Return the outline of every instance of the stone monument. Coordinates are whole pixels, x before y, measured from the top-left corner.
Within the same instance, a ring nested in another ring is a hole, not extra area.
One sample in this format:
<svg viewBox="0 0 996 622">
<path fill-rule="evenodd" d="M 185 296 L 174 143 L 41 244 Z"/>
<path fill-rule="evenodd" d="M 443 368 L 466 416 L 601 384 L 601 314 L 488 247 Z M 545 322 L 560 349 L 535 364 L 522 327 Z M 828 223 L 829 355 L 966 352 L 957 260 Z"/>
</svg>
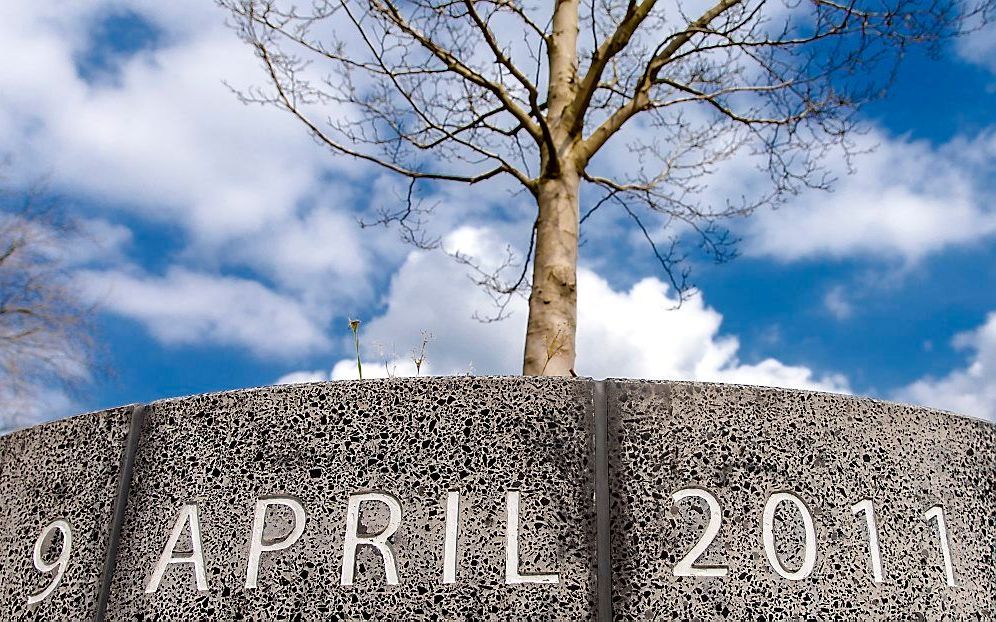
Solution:
<svg viewBox="0 0 996 622">
<path fill-rule="evenodd" d="M 0 437 L 0 620 L 996 620 L 996 426 L 944 412 L 846 396 L 745 386 L 674 382 L 511 377 L 455 377 L 288 385 L 172 399 L 84 415 Z"/>
</svg>

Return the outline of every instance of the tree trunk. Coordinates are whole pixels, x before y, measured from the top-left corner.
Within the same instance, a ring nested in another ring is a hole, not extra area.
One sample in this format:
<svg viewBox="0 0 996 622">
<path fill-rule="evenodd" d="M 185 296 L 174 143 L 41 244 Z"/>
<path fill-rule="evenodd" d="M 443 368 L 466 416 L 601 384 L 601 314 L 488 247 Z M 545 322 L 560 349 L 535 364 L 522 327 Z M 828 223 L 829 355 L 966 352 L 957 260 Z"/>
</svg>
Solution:
<svg viewBox="0 0 996 622">
<path fill-rule="evenodd" d="M 571 105 L 574 99 L 577 80 L 578 0 L 556 0 L 552 22 L 552 31 L 547 47 L 549 70 L 548 108 L 549 142 L 541 146 L 541 175 L 537 188 L 538 217 L 533 261 L 534 265 L 523 367 L 525 375 L 571 375 L 574 367 L 577 312 L 576 296 L 579 217 L 579 171 L 574 151 L 579 136 L 572 132 L 573 121 Z"/>
<path fill-rule="evenodd" d="M 539 213 L 536 235 L 532 289 L 529 300 L 529 311 L 523 369 L 523 375 L 571 375 L 575 361 L 575 341 L 577 317 L 577 270 L 579 215 L 579 176 L 577 171 L 563 166 L 558 177 L 540 180 L 537 197 Z"/>
</svg>

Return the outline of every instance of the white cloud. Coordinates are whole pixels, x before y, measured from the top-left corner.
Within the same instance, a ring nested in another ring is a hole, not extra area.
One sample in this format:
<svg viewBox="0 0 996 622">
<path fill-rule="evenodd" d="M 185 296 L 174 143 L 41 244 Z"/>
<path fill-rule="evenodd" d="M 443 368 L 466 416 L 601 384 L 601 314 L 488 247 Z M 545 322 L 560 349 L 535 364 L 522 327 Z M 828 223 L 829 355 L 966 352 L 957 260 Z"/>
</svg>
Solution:
<svg viewBox="0 0 996 622">
<path fill-rule="evenodd" d="M 962 57 L 983 67 L 996 74 L 996 20 L 972 33 L 958 40 L 957 50 Z"/>
<path fill-rule="evenodd" d="M 273 383 L 277 385 L 284 384 L 294 384 L 315 382 L 328 380 L 328 373 L 318 370 L 316 371 L 298 371 L 289 373 L 282 376 Z"/>
<path fill-rule="evenodd" d="M 79 403 L 65 390 L 51 386 L 31 385 L 16 393 L 9 392 L 6 387 L 0 387 L 0 434 L 21 428 L 77 414 L 82 410 Z"/>
<path fill-rule="evenodd" d="M 423 330 L 436 336 L 429 349 L 429 362 L 435 374 L 464 373 L 472 364 L 481 373 L 518 373 L 522 354 L 521 336 L 525 330 L 525 300 L 514 299 L 509 308 L 512 317 L 500 322 L 482 323 L 473 318 L 475 312 L 489 313 L 490 299 L 470 281 L 466 269 L 442 253 L 412 252 L 391 280 L 384 313 L 360 326 L 367 359 L 378 360 L 373 343 L 381 345 L 388 353 L 395 351 L 399 353 L 399 363 L 405 361 L 407 352 L 419 344 Z M 445 246 L 451 250 L 472 253 L 487 262 L 500 256 L 504 245 L 480 229 L 462 228 L 447 237 Z"/>
<path fill-rule="evenodd" d="M 826 293 L 823 300 L 825 306 L 832 316 L 839 320 L 849 319 L 854 313 L 854 306 L 847 297 L 844 287 L 838 285 L 830 288 Z"/>
<path fill-rule="evenodd" d="M 270 356 L 287 357 L 323 351 L 330 345 L 324 331 L 324 312 L 311 312 L 293 299 L 279 294 L 254 281 L 240 278 L 208 275 L 172 267 L 162 277 L 120 271 L 83 271 L 77 275 L 83 288 L 109 312 L 139 321 L 159 340 L 165 344 L 186 345 L 212 344 L 242 347 L 260 357 Z"/>
<path fill-rule="evenodd" d="M 329 344 L 321 329 L 336 312 L 371 303 L 375 282 L 404 257 L 393 231 L 360 231 L 352 212 L 368 203 L 390 207 L 396 196 L 356 180 L 357 164 L 344 157 L 333 158 L 309 138 L 301 125 L 276 109 L 242 105 L 221 81 L 240 86 L 260 83 L 264 76 L 251 52 L 224 23 L 226 13 L 213 4 L 188 0 L 138 5 L 111 1 L 86 4 L 16 3 L 5 7 L 0 25 L 0 55 L 25 61 L 0 64 L 0 140 L 16 155 L 13 174 L 23 180 L 49 171 L 53 190 L 87 202 L 101 214 L 85 223 L 86 243 L 75 246 L 70 260 L 76 265 L 123 266 L 115 271 L 91 272 L 88 279 L 101 292 L 109 287 L 142 296 L 113 295 L 106 309 L 141 320 L 164 343 L 208 342 L 243 346 L 260 355 L 312 352 Z M 115 79 L 88 83 L 76 71 L 75 61 L 86 49 L 97 22 L 116 11 L 138 12 L 161 32 L 155 47 L 115 59 Z M 143 248 L 128 249 L 132 232 L 114 223 L 125 210 L 170 238 L 172 270 L 162 277 L 134 274 L 124 251 L 133 249 L 143 262 Z M 271 324 L 267 317 L 289 321 L 287 329 L 267 329 L 260 335 L 250 335 L 250 328 L 264 329 Z M 205 292 L 211 302 L 176 298 L 194 292 Z M 240 308 L 222 314 L 211 303 Z M 232 269 L 244 278 L 217 276 Z M 163 305 L 143 304 L 142 299 L 153 299 Z"/>
<path fill-rule="evenodd" d="M 320 153 L 291 120 L 273 110 L 241 106 L 220 80 L 250 80 L 257 76 L 255 65 L 232 33 L 207 30 L 205 35 L 182 46 L 160 49 L 153 57 L 137 56 L 124 65 L 120 87 L 91 88 L 76 82 L 76 89 L 65 94 L 66 100 L 45 119 L 49 137 L 43 144 L 59 147 L 45 155 L 47 163 L 61 179 L 78 188 L 141 210 L 144 216 L 182 222 L 191 234 L 211 240 L 252 232 L 290 216 L 317 176 Z"/>
<path fill-rule="evenodd" d="M 780 210 L 760 212 L 747 225 L 746 252 L 756 256 L 767 256 L 786 261 L 815 258 L 876 257 L 912 262 L 946 247 L 977 242 L 996 233 L 996 211 L 986 190 L 979 185 L 979 180 L 986 178 L 984 171 L 996 165 L 996 133 L 990 132 L 972 140 L 957 139 L 939 148 L 922 141 L 893 139 L 876 133 L 862 141 L 865 146 L 878 145 L 873 153 L 861 155 L 856 161 L 857 173 L 840 178 L 832 193 L 808 192 Z"/>
<path fill-rule="evenodd" d="M 787 261 L 860 258 L 908 266 L 942 250 L 976 244 L 996 236 L 996 189 L 991 182 L 996 166 L 996 125 L 975 136 L 959 136 L 940 146 L 907 137 L 894 137 L 875 127 L 866 135 L 852 135 L 857 153 L 853 160 L 855 171 L 849 174 L 843 152 L 831 151 L 822 162 L 836 179 L 832 192 L 809 190 L 788 199 L 778 210 L 763 208 L 748 219 L 725 222 L 743 240 L 742 249 L 749 256 Z M 771 187 L 763 168 L 764 162 L 746 149 L 715 165 L 687 200 L 718 207 L 744 196 L 747 202 L 761 198 Z M 592 165 L 607 176 L 626 175 L 642 163 L 628 148 L 630 143 L 653 129 L 637 123 L 609 142 Z M 646 243 L 624 215 L 607 203 L 594 218 L 598 226 L 586 229 L 586 236 L 602 244 L 627 240 L 636 247 Z M 662 220 L 646 219 L 658 241 L 683 232 L 682 225 L 670 223 L 668 231 L 658 226 Z"/>
<path fill-rule="evenodd" d="M 627 291 L 615 291 L 604 279 L 588 269 L 579 270 L 578 373 L 586 376 L 688 379 L 847 391 L 846 379 L 838 375 L 820 376 L 807 367 L 790 365 L 771 358 L 750 365 L 738 359 L 738 338 L 720 334 L 722 315 L 696 296 L 674 311 L 675 300 L 667 285 L 654 278 L 643 279 Z M 476 373 L 519 374 L 527 308 L 524 300 L 513 300 L 510 319 L 485 325 L 473 319 L 474 311 L 487 312 L 490 298 L 466 277 L 466 269 L 441 254 L 412 253 L 392 280 L 383 314 L 361 325 L 365 376 L 386 376 L 385 366 L 368 345 L 376 341 L 405 353 L 418 343 L 421 330 L 429 330 L 436 337 L 429 349 L 430 373 L 447 374 L 466 373 L 470 365 Z M 484 261 L 497 261 L 502 247 L 487 230 L 462 228 L 446 238 L 447 246 L 471 253 Z M 331 373 L 311 372 L 290 378 L 356 378 L 356 359 L 344 358 L 335 364 Z M 387 358 L 397 375 L 414 375 L 414 366 L 405 356 Z"/>
<path fill-rule="evenodd" d="M 84 219 L 77 222 L 77 227 L 73 235 L 65 245 L 66 260 L 68 264 L 77 266 L 90 265 L 101 263 L 119 263 L 125 259 L 127 247 L 133 242 L 133 233 L 128 227 L 112 223 L 102 219 Z"/>
<path fill-rule="evenodd" d="M 355 220 L 341 211 L 326 207 L 317 207 L 295 218 L 276 223 L 264 230 L 230 242 L 220 247 L 215 255 L 225 261 L 249 266 L 262 276 L 297 294 L 312 294 L 326 303 L 338 305 L 370 296 L 369 278 L 373 269 L 391 252 L 375 248 L 384 232 L 371 232 L 364 240 Z M 341 195 L 349 196 L 344 190 Z"/>
<path fill-rule="evenodd" d="M 425 365 L 418 372 L 413 362 L 409 359 L 396 357 L 379 360 L 370 360 L 363 367 L 363 378 L 413 377 L 417 375 L 434 375 L 431 363 Z M 354 359 L 339 360 L 325 379 L 338 380 L 354 380 L 359 378 L 358 369 Z M 458 372 L 450 372 L 454 374 Z"/>
<path fill-rule="evenodd" d="M 996 345 L 996 311 L 989 314 L 985 323 L 977 329 L 957 335 L 953 342 L 957 348 L 971 352 L 970 360 L 964 368 L 954 370 L 944 377 L 939 378 L 925 377 L 897 391 L 894 397 L 899 400 L 931 406 L 996 422 Z"/>
<path fill-rule="evenodd" d="M 694 297 L 675 310 L 676 299 L 667 285 L 655 278 L 642 279 L 627 292 L 614 291 L 605 280 L 590 271 L 581 270 L 579 281 L 578 369 L 585 374 L 597 377 L 622 376 L 640 378 L 682 379 L 753 384 L 837 391 L 847 391 L 847 380 L 837 375 L 820 377 L 807 367 L 788 365 L 771 358 L 752 364 L 746 364 L 738 359 L 739 342 L 736 337 L 720 334 L 722 315 L 706 305 L 702 296 Z"/>
<path fill-rule="evenodd" d="M 23 178 L 50 172 L 53 186 L 64 193 L 92 198 L 102 211 L 129 211 L 148 222 L 178 228 L 186 240 L 185 258 L 204 264 L 249 266 L 268 276 L 299 283 L 306 278 L 337 275 L 336 270 L 362 275 L 370 254 L 361 252 L 358 228 L 349 215 L 357 197 L 332 184 L 330 168 L 338 179 L 353 179 L 359 165 L 346 158 L 334 158 L 312 141 L 299 123 L 274 108 L 242 105 L 222 81 L 241 87 L 258 83 L 264 78 L 252 53 L 224 23 L 225 13 L 212 3 L 182 1 L 133 6 L 112 2 L 82 4 L 18 3 L 6 7 L 0 25 L 0 55 L 21 61 L 0 64 L 0 136 L 7 150 L 17 155 L 14 165 Z M 117 59 L 117 79 L 90 84 L 77 74 L 75 61 L 88 47 L 87 34 L 101 18 L 117 10 L 138 11 L 163 33 L 157 47 Z"/>
</svg>

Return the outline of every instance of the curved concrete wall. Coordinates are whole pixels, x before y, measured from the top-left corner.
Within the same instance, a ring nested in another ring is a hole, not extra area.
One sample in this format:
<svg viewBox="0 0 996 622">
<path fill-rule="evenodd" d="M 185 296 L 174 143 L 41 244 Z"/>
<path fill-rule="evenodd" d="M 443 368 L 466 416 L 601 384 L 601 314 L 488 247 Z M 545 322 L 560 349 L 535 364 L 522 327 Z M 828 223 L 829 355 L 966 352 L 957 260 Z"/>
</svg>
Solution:
<svg viewBox="0 0 996 622">
<path fill-rule="evenodd" d="M 0 437 L 0 620 L 371 619 L 375 620 L 920 619 L 992 619 L 996 610 L 996 426 L 946 413 L 845 396 L 741 386 L 664 382 L 465 377 L 331 383 L 273 387 L 182 398 L 85 415 Z"/>
</svg>

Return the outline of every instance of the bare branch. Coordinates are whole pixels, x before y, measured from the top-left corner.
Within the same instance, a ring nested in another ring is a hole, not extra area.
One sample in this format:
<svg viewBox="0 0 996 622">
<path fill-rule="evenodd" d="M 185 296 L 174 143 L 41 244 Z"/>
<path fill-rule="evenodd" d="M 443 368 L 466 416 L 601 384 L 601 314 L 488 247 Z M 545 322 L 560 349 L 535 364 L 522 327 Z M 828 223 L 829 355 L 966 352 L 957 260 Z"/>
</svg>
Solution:
<svg viewBox="0 0 996 622">
<path fill-rule="evenodd" d="M 475 175 L 461 175 L 411 170 L 400 166 L 390 161 L 370 155 L 348 147 L 333 139 L 312 122 L 291 100 L 281 83 L 269 52 L 263 45 L 256 48 L 269 72 L 283 108 L 291 113 L 309 129 L 313 136 L 337 152 L 376 164 L 392 172 L 414 179 L 424 179 L 460 182 L 474 184 L 494 177 L 502 173 L 510 173 L 515 177 L 528 183 L 524 176 L 513 169 L 509 170 L 506 166 L 501 165 Z"/>
<path fill-rule="evenodd" d="M 59 386 L 70 390 L 87 377 L 92 360 L 93 348 L 90 323 L 93 309 L 81 301 L 63 259 L 71 245 L 80 241 L 76 224 L 62 214 L 52 199 L 45 196 L 42 187 L 16 193 L 0 193 L 0 413 L 0 430 L 17 424 L 21 415 L 31 410 L 29 406 L 43 387 Z"/>
<path fill-rule="evenodd" d="M 523 72 L 517 68 L 499 46 L 494 34 L 480 16 L 474 7 L 474 0 L 463 0 L 475 24 L 481 30 L 488 46 L 492 51 L 498 63 L 507 69 L 522 85 L 528 93 L 530 111 L 538 126 L 541 134 L 541 140 L 546 146 L 550 153 L 556 153 L 556 149 L 550 129 L 540 107 L 539 93 L 536 87 Z M 520 125 L 527 127 L 520 119 Z"/>
<path fill-rule="evenodd" d="M 646 0 L 571 0 L 529 4 L 518 0 L 313 0 L 302 5 L 290 0 L 217 0 L 233 14 L 240 37 L 254 48 L 268 76 L 267 89 L 251 88 L 239 94 L 244 102 L 277 106 L 299 119 L 315 139 L 335 152 L 366 161 L 409 180 L 407 193 L 399 192 L 396 204 L 379 206 L 363 226 L 398 225 L 403 241 L 420 248 L 438 248 L 440 240 L 425 232 L 434 208 L 416 194 L 416 181 L 476 184 L 508 175 L 533 196 L 538 213 L 524 259 L 509 249 L 496 270 L 456 253 L 475 281 L 493 297 L 499 318 L 507 313 L 510 296 L 532 289 L 525 366 L 530 373 L 547 373 L 543 357 L 551 343 L 574 344 L 577 270 L 580 225 L 610 206 L 618 220 L 639 229 L 672 286 L 683 296 L 689 291 L 684 248 L 695 248 L 721 262 L 736 255 L 735 244 L 723 222 L 782 204 L 801 191 L 831 188 L 839 162 L 851 166 L 861 106 L 882 95 L 909 45 L 934 46 L 991 20 L 996 0 L 711 0 L 694 14 L 685 14 L 684 5 Z M 754 176 L 734 189 L 721 190 L 729 165 Z M 598 156 L 613 137 L 627 150 L 609 166 Z M 566 373 L 575 354 L 557 351 L 552 373 Z M 593 184 L 600 192 L 592 204 L 581 204 L 580 184 Z M 517 206 L 494 205 L 509 220 L 522 219 Z"/>
<path fill-rule="evenodd" d="M 648 62 L 630 100 L 621 106 L 585 139 L 580 149 L 579 159 L 584 162 L 588 162 L 607 140 L 622 128 L 624 124 L 640 112 L 651 107 L 650 90 L 657 78 L 657 74 L 667 61 L 672 56 L 696 34 L 701 32 L 715 19 L 744 0 L 720 0 L 682 31 L 667 39 L 665 44 Z"/>
<path fill-rule="evenodd" d="M 371 0 L 371 5 L 383 9 L 397 27 L 417 41 L 443 63 L 451 71 L 476 85 L 491 91 L 527 131 L 537 140 L 541 140 L 541 131 L 525 111 L 515 102 L 502 85 L 488 80 L 484 77 L 459 60 L 455 55 L 409 24 L 403 17 L 395 5 L 389 0 Z"/>
<path fill-rule="evenodd" d="M 656 4 L 656 0 L 644 0 L 638 4 L 634 0 L 629 0 L 624 18 L 618 25 L 610 37 L 597 47 L 593 54 L 591 63 L 580 83 L 573 107 L 575 111 L 574 120 L 574 131 L 581 131 L 586 112 L 596 91 L 600 86 L 606 67 L 630 42 L 632 37 L 638 28 L 650 13 Z"/>
</svg>

